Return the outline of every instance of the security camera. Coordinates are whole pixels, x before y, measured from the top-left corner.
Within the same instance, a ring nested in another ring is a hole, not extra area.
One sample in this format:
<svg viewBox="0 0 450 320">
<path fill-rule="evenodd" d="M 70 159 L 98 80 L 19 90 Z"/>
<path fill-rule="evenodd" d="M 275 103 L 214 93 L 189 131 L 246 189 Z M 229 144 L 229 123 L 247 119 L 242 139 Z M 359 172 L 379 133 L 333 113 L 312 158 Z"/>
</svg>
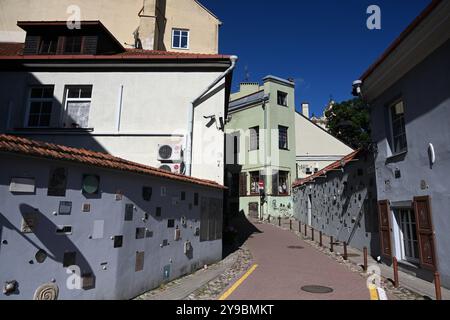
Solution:
<svg viewBox="0 0 450 320">
<path fill-rule="evenodd" d="M 362 92 L 362 88 L 363 82 L 361 80 L 357 80 L 355 81 L 354 81 L 352 86 L 353 88 L 352 95 L 355 96 L 361 96 Z"/>
</svg>

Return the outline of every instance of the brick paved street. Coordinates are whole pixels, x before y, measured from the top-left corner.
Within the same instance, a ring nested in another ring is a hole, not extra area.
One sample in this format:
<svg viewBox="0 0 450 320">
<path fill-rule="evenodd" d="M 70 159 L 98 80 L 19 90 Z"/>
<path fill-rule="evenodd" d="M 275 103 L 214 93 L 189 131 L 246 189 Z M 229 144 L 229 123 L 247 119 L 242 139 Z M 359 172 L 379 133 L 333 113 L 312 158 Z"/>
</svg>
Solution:
<svg viewBox="0 0 450 320">
<path fill-rule="evenodd" d="M 253 256 L 254 262 L 258 266 L 252 274 L 229 296 L 227 300 L 274 300 L 285 299 L 290 300 L 305 299 L 318 300 L 325 299 L 333 300 L 337 299 L 344 300 L 362 300 L 371 299 L 366 284 L 366 280 L 358 274 L 353 272 L 330 257 L 321 253 L 299 238 L 295 234 L 272 225 L 255 223 L 260 233 L 256 232 L 248 239 L 246 244 Z M 333 293 L 323 294 L 313 294 L 302 291 L 301 287 L 310 285 L 316 285 L 329 287 L 333 289 Z"/>
</svg>

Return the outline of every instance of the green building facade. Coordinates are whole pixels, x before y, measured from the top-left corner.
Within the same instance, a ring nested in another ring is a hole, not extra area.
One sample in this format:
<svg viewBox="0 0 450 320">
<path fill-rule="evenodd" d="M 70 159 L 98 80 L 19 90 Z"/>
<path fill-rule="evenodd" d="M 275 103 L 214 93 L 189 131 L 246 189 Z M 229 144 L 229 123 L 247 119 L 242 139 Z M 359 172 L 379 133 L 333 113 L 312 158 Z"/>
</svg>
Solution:
<svg viewBox="0 0 450 320">
<path fill-rule="evenodd" d="M 292 193 L 292 184 L 296 178 L 295 109 L 295 84 L 291 81 L 271 76 L 266 76 L 261 86 L 257 83 L 243 83 L 239 92 L 231 95 L 228 120 L 226 126 L 226 155 L 227 160 L 226 173 L 226 183 L 229 187 L 228 208 L 230 212 L 240 212 L 255 218 L 265 218 L 269 215 L 273 217 L 284 216 L 292 216 L 293 212 Z"/>
</svg>

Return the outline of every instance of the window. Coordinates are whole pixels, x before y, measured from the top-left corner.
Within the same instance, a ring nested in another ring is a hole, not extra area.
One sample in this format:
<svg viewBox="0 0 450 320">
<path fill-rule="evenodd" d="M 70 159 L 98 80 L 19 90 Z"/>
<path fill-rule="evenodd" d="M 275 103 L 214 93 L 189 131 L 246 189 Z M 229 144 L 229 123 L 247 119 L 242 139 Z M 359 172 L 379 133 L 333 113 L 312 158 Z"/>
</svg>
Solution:
<svg viewBox="0 0 450 320">
<path fill-rule="evenodd" d="M 42 37 L 41 40 L 39 47 L 39 54 L 44 55 L 51 55 L 56 54 L 58 41 L 58 37 Z"/>
<path fill-rule="evenodd" d="M 250 151 L 259 150 L 259 126 L 251 128 L 250 129 Z"/>
<path fill-rule="evenodd" d="M 279 195 L 289 195 L 289 172 L 285 171 L 281 171 L 277 172 L 274 172 L 273 176 L 272 177 L 272 194 L 276 196 Z"/>
<path fill-rule="evenodd" d="M 170 230 L 170 228 L 174 228 L 175 226 L 175 220 L 173 219 L 169 219 L 168 222 L 167 226 Z"/>
<path fill-rule="evenodd" d="M 66 88 L 66 117 L 64 125 L 65 128 L 88 128 L 89 115 L 92 93 L 92 86 L 71 86 Z"/>
<path fill-rule="evenodd" d="M 81 54 L 82 50 L 82 37 L 80 36 L 70 36 L 65 38 L 64 47 L 64 53 L 67 54 Z"/>
<path fill-rule="evenodd" d="M 239 195 L 242 196 L 247 196 L 247 173 L 244 172 L 240 174 L 239 181 Z"/>
<path fill-rule="evenodd" d="M 28 117 L 26 126 L 30 127 L 49 127 L 50 125 L 52 110 L 53 101 L 54 87 L 52 86 L 41 86 L 39 87 L 32 87 L 30 92 L 29 107 Z"/>
<path fill-rule="evenodd" d="M 392 137 L 392 148 L 394 155 L 402 152 L 407 151 L 407 144 L 405 124 L 404 109 L 404 105 L 402 101 L 390 106 L 391 123 Z"/>
<path fill-rule="evenodd" d="M 278 91 L 277 94 L 277 101 L 278 105 L 283 106 L 288 106 L 288 101 L 287 103 L 288 98 L 288 94 L 284 92 L 280 91 Z"/>
<path fill-rule="evenodd" d="M 279 149 L 284 150 L 288 150 L 288 128 L 283 126 L 280 126 L 278 127 L 279 131 Z"/>
<path fill-rule="evenodd" d="M 250 191 L 252 195 L 256 195 L 255 194 L 259 195 L 259 188 L 260 176 L 260 172 L 258 171 L 256 172 L 251 172 L 250 175 Z"/>
<path fill-rule="evenodd" d="M 418 239 L 416 229 L 416 218 L 414 213 L 412 209 L 407 208 L 401 209 L 394 209 L 394 213 L 398 222 L 399 226 L 399 234 L 400 238 L 401 250 L 402 259 L 408 261 L 415 263 L 419 261 L 419 250 Z"/>
<path fill-rule="evenodd" d="M 173 29 L 172 40 L 172 48 L 179 49 L 189 49 L 189 30 L 177 29 Z"/>
</svg>

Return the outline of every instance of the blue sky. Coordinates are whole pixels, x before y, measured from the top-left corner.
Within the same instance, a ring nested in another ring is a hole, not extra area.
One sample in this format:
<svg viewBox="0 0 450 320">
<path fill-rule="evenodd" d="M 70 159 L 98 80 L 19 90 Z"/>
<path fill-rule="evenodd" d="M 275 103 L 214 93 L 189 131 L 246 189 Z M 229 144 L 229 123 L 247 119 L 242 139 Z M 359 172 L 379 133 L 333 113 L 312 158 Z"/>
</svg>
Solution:
<svg viewBox="0 0 450 320">
<path fill-rule="evenodd" d="M 247 66 L 251 81 L 259 81 L 266 75 L 271 74 L 282 77 L 297 79 L 296 104 L 298 108 L 303 101 L 310 102 L 312 113 L 321 114 L 331 94 L 336 101 L 351 99 L 351 85 L 427 5 L 431 0 L 277 0 L 200 0 L 203 4 L 217 15 L 223 23 L 220 32 L 220 52 L 226 54 L 236 54 L 240 58 L 238 66 L 234 74 L 233 92 L 237 90 L 239 83 L 245 80 Z M 368 30 L 366 26 L 368 5 L 378 5 L 381 9 L 382 30 Z"/>
</svg>

